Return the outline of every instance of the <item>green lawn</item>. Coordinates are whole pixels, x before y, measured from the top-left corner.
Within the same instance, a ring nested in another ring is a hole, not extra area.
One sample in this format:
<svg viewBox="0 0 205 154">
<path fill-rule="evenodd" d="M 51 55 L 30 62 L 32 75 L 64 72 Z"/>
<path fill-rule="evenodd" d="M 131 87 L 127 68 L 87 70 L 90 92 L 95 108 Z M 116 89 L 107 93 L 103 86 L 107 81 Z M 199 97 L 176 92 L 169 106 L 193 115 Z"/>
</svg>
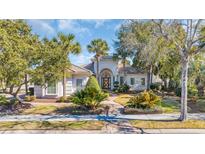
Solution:
<svg viewBox="0 0 205 154">
<path fill-rule="evenodd" d="M 85 114 L 97 114 L 97 112 L 88 110 L 77 105 L 71 104 L 67 105 L 63 105 L 65 106 L 59 105 L 60 106 L 54 105 L 40 105 L 34 106 L 28 109 L 22 110 L 20 113 L 20 114 L 25 115 L 33 114 L 48 115 L 52 115 L 59 114 L 57 115 L 70 114 L 82 115 Z"/>
<path fill-rule="evenodd" d="M 31 108 L 23 110 L 23 111 L 20 113 L 24 115 L 31 114 L 37 114 L 46 115 L 54 113 L 59 109 L 64 107 L 60 107 L 52 105 L 37 105 L 39 106 L 35 106 Z"/>
<path fill-rule="evenodd" d="M 161 106 L 163 113 L 170 113 L 179 112 L 180 110 L 180 105 L 179 101 L 173 100 L 175 99 L 168 98 L 164 98 L 162 101 Z"/>
<path fill-rule="evenodd" d="M 135 128 L 152 129 L 204 129 L 205 127 L 205 121 L 203 120 L 189 120 L 184 122 L 176 121 L 153 121 L 137 120 L 131 120 L 130 122 L 132 126 L 137 127 Z"/>
<path fill-rule="evenodd" d="M 163 113 L 175 113 L 180 111 L 180 98 L 178 97 L 170 96 L 166 96 L 168 97 L 164 97 L 162 100 L 161 106 Z M 197 100 L 196 103 L 195 103 L 190 100 L 188 102 L 188 112 L 191 113 L 196 113 L 205 112 L 205 99 L 201 99 L 201 98 Z M 127 102 L 128 102 L 130 98 L 134 96 L 133 94 L 121 94 L 116 97 L 114 101 L 117 103 L 121 104 L 121 105 L 125 106 Z"/>
<path fill-rule="evenodd" d="M 40 122 L 42 121 L 21 121 L 23 122 L 17 121 L 19 122 L 0 122 L 0 130 L 37 130 L 101 130 L 104 125 L 105 124 L 101 121 L 72 121 L 74 122 L 68 121 L 52 121 L 50 122 L 46 121 Z"/>
</svg>

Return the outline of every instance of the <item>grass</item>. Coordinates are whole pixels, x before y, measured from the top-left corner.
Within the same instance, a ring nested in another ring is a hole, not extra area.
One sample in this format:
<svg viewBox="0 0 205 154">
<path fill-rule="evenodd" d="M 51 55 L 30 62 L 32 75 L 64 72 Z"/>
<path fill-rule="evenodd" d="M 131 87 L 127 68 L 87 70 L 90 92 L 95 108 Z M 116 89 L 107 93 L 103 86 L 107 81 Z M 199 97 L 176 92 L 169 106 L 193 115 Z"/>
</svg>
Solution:
<svg viewBox="0 0 205 154">
<path fill-rule="evenodd" d="M 21 122 L 19 121 L 17 122 L 0 122 L 0 129 L 1 131 L 10 130 L 101 130 L 104 125 L 105 124 L 101 121 L 73 121 L 75 122 L 67 121 L 50 121 L 52 122 L 46 121 L 41 122 L 39 121 L 25 121 Z"/>
<path fill-rule="evenodd" d="M 132 126 L 137 127 L 135 128 L 150 129 L 204 129 L 205 127 L 205 121 L 203 120 L 189 120 L 184 122 L 176 121 L 153 121 L 137 120 L 131 120 L 130 122 Z"/>
<path fill-rule="evenodd" d="M 163 99 L 161 105 L 161 106 L 163 113 L 170 113 L 179 112 L 179 108 L 180 108 L 178 101 L 174 100 L 170 98 L 165 98 L 167 99 Z M 114 101 L 117 103 L 121 104 L 121 105 L 125 106 L 127 102 L 128 102 L 130 98 L 134 96 L 135 95 L 126 94 L 122 94 L 120 95 L 116 98 L 115 99 Z"/>
<path fill-rule="evenodd" d="M 100 114 L 103 109 L 99 108 L 95 110 L 89 110 L 80 106 L 73 104 L 69 104 L 71 105 L 56 106 L 58 105 L 40 105 L 34 106 L 28 109 L 23 110 L 19 113 L 22 115 L 36 114 L 45 115 L 57 115 L 55 114 L 62 115 L 68 114 L 73 115 L 79 115 L 96 114 Z"/>
<path fill-rule="evenodd" d="M 180 112 L 180 98 L 178 97 L 167 96 L 169 97 L 163 97 L 162 102 L 160 108 L 161 108 L 163 113 L 173 113 Z M 188 101 L 188 112 L 191 113 L 196 113 L 205 112 L 205 99 L 199 98 L 196 103 L 191 102 L 191 100 Z M 124 106 L 125 106 L 127 102 L 128 102 L 130 98 L 134 96 L 133 94 L 119 94 L 114 100 L 115 102 L 120 104 Z"/>
<path fill-rule="evenodd" d="M 170 99 L 167 98 L 165 99 L 163 99 L 161 105 L 161 106 L 163 113 L 172 113 L 179 112 L 180 108 L 180 105 L 178 101 L 174 100 L 169 98 Z"/>
<path fill-rule="evenodd" d="M 120 104 L 124 106 L 125 106 L 127 102 L 128 102 L 131 97 L 133 97 L 133 95 L 129 94 L 121 94 L 117 96 L 114 100 L 115 102 Z"/>
<path fill-rule="evenodd" d="M 21 114 L 25 115 L 30 114 L 37 114 L 46 115 L 54 113 L 57 109 L 61 108 L 61 107 L 50 105 L 38 105 L 40 106 L 35 106 L 33 107 L 22 111 Z"/>
<path fill-rule="evenodd" d="M 200 112 L 205 112 L 205 99 L 198 99 L 196 103 L 194 103 L 194 104 L 199 111 Z"/>
</svg>

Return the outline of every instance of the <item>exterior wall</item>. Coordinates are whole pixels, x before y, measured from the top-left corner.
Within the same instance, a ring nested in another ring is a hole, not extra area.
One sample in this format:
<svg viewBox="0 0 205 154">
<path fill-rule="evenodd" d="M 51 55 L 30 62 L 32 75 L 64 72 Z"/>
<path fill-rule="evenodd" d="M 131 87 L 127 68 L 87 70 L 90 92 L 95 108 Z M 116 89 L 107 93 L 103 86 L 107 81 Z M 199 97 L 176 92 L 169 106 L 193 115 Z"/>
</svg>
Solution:
<svg viewBox="0 0 205 154">
<path fill-rule="evenodd" d="M 127 74 L 126 78 L 127 84 L 131 87 L 130 90 L 140 90 L 138 91 L 142 90 L 145 90 L 147 87 L 147 74 Z M 141 79 L 144 78 L 145 78 L 145 85 L 141 85 Z M 135 80 L 135 81 L 134 85 L 131 85 L 131 78 L 134 78 Z M 124 75 L 119 75 L 122 76 Z"/>
<path fill-rule="evenodd" d="M 121 76 L 125 77 L 124 76 L 123 74 L 118 74 L 118 61 L 114 61 L 111 59 L 104 59 L 99 62 L 99 73 L 104 69 L 108 69 L 112 72 L 111 79 L 111 89 L 113 89 L 114 88 L 113 83 L 113 81 L 118 81 L 120 82 L 120 78 Z M 146 73 L 144 74 L 127 74 L 126 79 L 125 79 L 128 85 L 130 85 L 132 91 L 133 90 L 145 90 L 147 87 L 147 75 Z M 135 84 L 133 85 L 132 86 L 130 82 L 130 78 L 135 78 Z M 141 78 L 145 78 L 145 85 L 141 85 Z M 96 69 L 97 65 L 95 61 L 94 66 L 94 70 L 96 74 L 97 67 Z M 99 83 L 101 86 L 101 76 L 100 79 L 100 83 Z M 113 76 L 116 79 L 114 80 L 113 80 Z"/>
<path fill-rule="evenodd" d="M 113 77 L 115 77 L 115 81 L 117 81 L 118 69 L 118 61 L 114 61 L 111 59 L 102 59 L 99 63 L 99 74 L 102 70 L 107 69 L 108 69 L 112 72 L 111 79 L 111 89 L 115 88 L 113 86 Z M 94 70 L 96 74 L 97 71 L 97 64 L 98 63 L 94 62 Z M 102 86 L 101 83 L 101 77 L 99 78 L 100 80 L 100 86 Z"/>
<path fill-rule="evenodd" d="M 38 97 L 43 97 L 44 95 L 43 89 L 44 90 L 41 86 L 35 85 L 34 88 L 34 95 Z"/>
<path fill-rule="evenodd" d="M 113 59 L 106 59 L 99 62 L 99 73 L 104 69 L 108 68 L 109 69 L 112 71 L 113 75 L 117 75 L 118 69 L 118 62 L 116 61 L 111 60 Z M 96 74 L 97 71 L 97 65 L 95 61 L 94 66 L 94 70 Z"/>
<path fill-rule="evenodd" d="M 82 85 L 83 85 L 82 89 L 84 89 L 89 78 L 88 76 L 78 75 L 74 75 L 72 81 L 73 85 L 72 88 L 72 92 L 76 92 L 78 90 L 76 86 L 77 84 L 77 79 L 82 79 L 83 80 Z M 79 90 L 80 90 L 80 89 L 79 88 Z"/>
<path fill-rule="evenodd" d="M 158 76 L 153 75 L 152 80 L 153 83 L 160 82 L 162 82 L 161 78 Z"/>
<path fill-rule="evenodd" d="M 39 98 L 55 98 L 63 96 L 63 83 L 64 82 L 60 81 L 56 83 L 57 87 L 56 86 L 57 90 L 57 91 L 56 95 L 53 95 L 47 94 L 47 89 L 43 87 L 35 85 L 34 88 L 34 95 Z M 68 96 L 77 91 L 76 83 L 77 79 L 82 79 L 83 81 L 82 85 L 83 85 L 82 89 L 84 89 L 87 82 L 89 78 L 89 76 L 83 75 L 72 75 L 72 77 L 68 78 L 67 77 L 66 89 L 66 93 Z"/>
</svg>

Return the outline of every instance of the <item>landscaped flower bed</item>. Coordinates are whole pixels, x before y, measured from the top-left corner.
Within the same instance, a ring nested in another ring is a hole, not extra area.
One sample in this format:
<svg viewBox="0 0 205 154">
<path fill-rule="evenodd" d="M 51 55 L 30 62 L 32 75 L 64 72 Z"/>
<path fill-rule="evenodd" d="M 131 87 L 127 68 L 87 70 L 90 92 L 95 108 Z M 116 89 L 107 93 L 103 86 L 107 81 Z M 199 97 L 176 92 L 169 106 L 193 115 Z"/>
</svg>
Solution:
<svg viewBox="0 0 205 154">
<path fill-rule="evenodd" d="M 163 112 L 162 108 L 158 107 L 157 107 L 150 109 L 145 109 L 131 108 L 126 107 L 123 111 L 123 114 L 158 114 L 163 113 Z"/>
<path fill-rule="evenodd" d="M 147 114 L 162 113 L 161 102 L 161 98 L 153 93 L 152 91 L 144 91 L 130 98 L 128 102 L 125 105 L 124 112 L 122 113 L 127 114 Z"/>
<path fill-rule="evenodd" d="M 0 113 L 1 115 L 8 114 L 17 114 L 22 110 L 30 108 L 33 105 L 26 103 L 21 103 L 15 98 L 10 98 L 10 99 L 4 96 L 5 95 L 0 95 Z"/>
</svg>

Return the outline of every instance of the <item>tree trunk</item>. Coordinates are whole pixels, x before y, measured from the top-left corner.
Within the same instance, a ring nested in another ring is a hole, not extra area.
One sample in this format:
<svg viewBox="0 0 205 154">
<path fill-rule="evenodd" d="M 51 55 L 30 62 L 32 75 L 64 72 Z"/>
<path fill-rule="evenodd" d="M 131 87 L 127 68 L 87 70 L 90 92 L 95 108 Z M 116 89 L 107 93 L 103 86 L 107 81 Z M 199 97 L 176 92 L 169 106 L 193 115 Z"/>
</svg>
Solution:
<svg viewBox="0 0 205 154">
<path fill-rule="evenodd" d="M 163 90 L 168 90 L 169 86 L 169 82 L 167 78 L 163 80 L 164 84 L 164 88 L 166 88 Z"/>
<path fill-rule="evenodd" d="M 21 103 L 23 103 L 23 101 L 18 95 L 19 92 L 22 86 L 21 84 L 16 91 L 16 92 L 11 94 Z"/>
<path fill-rule="evenodd" d="M 13 93 L 14 85 L 11 85 L 9 91 L 10 95 L 11 94 Z"/>
<path fill-rule="evenodd" d="M 63 97 L 66 97 L 66 73 L 64 69 L 63 76 Z"/>
<path fill-rule="evenodd" d="M 20 90 L 22 85 L 20 85 L 17 89 L 15 93 L 13 95 L 14 97 L 18 97 L 17 96 Z"/>
<path fill-rule="evenodd" d="M 25 87 L 26 95 L 28 95 L 28 77 L 26 73 L 25 75 Z"/>
<path fill-rule="evenodd" d="M 123 60 L 123 67 L 124 79 L 124 84 L 128 83 L 126 81 L 126 73 L 125 66 L 126 60 Z"/>
<path fill-rule="evenodd" d="M 97 64 L 97 69 L 96 76 L 98 83 L 100 83 L 99 80 L 99 57 L 96 58 Z"/>
<path fill-rule="evenodd" d="M 180 119 L 181 121 L 185 121 L 187 118 L 187 90 L 188 74 L 188 67 L 189 61 L 188 56 L 186 59 L 185 57 L 182 61 L 182 68 L 181 83 L 181 112 Z"/>
<path fill-rule="evenodd" d="M 152 67 L 151 65 L 148 69 L 147 78 L 147 90 L 150 90 L 150 86 L 152 82 Z"/>
</svg>

